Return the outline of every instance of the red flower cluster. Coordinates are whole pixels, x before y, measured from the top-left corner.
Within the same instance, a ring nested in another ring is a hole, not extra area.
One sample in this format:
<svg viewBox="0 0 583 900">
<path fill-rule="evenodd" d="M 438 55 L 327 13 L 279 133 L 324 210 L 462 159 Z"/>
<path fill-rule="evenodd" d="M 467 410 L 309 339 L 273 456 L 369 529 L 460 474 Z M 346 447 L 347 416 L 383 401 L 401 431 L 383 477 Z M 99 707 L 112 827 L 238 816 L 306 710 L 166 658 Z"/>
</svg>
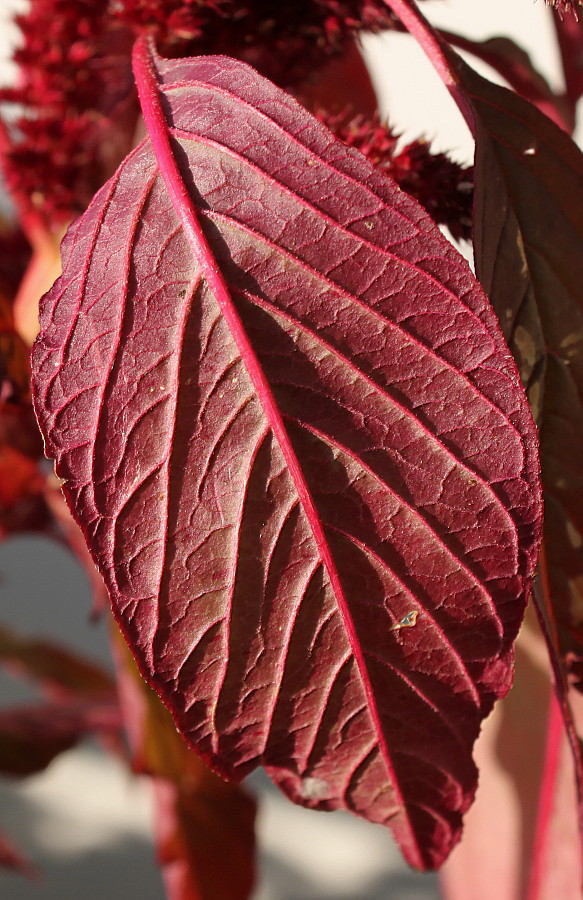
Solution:
<svg viewBox="0 0 583 900">
<path fill-rule="evenodd" d="M 84 209 L 92 196 L 127 151 L 131 130 L 137 115 L 130 68 L 130 46 L 135 35 L 147 29 L 154 33 L 160 50 L 168 56 L 192 53 L 222 53 L 244 59 L 281 84 L 292 85 L 339 49 L 349 32 L 358 28 L 379 28 L 391 25 L 391 16 L 382 0 L 246 0 L 34 0 L 29 12 L 17 18 L 25 40 L 14 56 L 20 68 L 20 82 L 15 89 L 0 91 L 0 99 L 22 105 L 26 111 L 12 132 L 4 134 L 3 167 L 8 186 L 23 211 L 35 210 L 54 226 L 70 219 Z"/>
<path fill-rule="evenodd" d="M 0 91 L 0 99 L 21 105 L 26 112 L 17 120 L 13 131 L 4 131 L 3 167 L 8 186 L 26 216 L 27 208 L 38 212 L 54 226 L 82 211 L 104 179 L 103 136 L 113 110 L 131 90 L 128 67 L 129 42 L 107 14 L 103 0 L 33 0 L 30 12 L 16 18 L 23 35 L 22 45 L 13 56 L 20 69 L 20 79 L 16 87 Z"/>
<path fill-rule="evenodd" d="M 394 26 L 392 16 L 383 0 L 241 0 L 33 0 L 30 11 L 17 19 L 25 40 L 15 56 L 22 77 L 17 87 L 0 93 L 0 98 L 21 104 L 26 111 L 3 141 L 3 167 L 8 186 L 23 211 L 35 210 L 53 227 L 78 215 L 127 152 L 138 113 L 130 66 L 130 46 L 136 34 L 151 30 L 162 53 L 169 56 L 220 52 L 244 60 L 284 87 L 295 87 L 344 47 L 347 39 L 358 29 L 377 30 Z M 460 186 L 467 183 L 467 176 L 444 157 L 432 157 L 426 145 L 416 144 L 397 156 L 383 144 L 385 131 L 379 123 L 346 126 L 342 137 L 368 154 L 380 154 L 378 164 L 387 169 L 441 221 L 447 221 L 455 235 L 465 234 L 469 199 Z M 446 200 L 448 190 L 453 187 L 454 199 Z"/>
<path fill-rule="evenodd" d="M 192 41 L 203 41 L 208 53 L 225 52 L 225 48 L 217 45 L 217 40 L 227 35 L 230 45 L 240 49 L 242 45 L 253 43 L 271 43 L 273 39 L 285 41 L 299 37 L 321 48 L 336 48 L 340 39 L 350 31 L 389 28 L 393 25 L 392 15 L 383 0 L 259 0 L 118 0 L 112 7 L 112 14 L 135 29 L 153 28 L 161 42 L 169 45 Z"/>
<path fill-rule="evenodd" d="M 322 64 L 330 55 L 340 51 L 347 37 L 357 30 L 376 31 L 393 27 L 394 20 L 384 0 L 261 0 L 120 0 L 113 8 L 113 14 L 135 32 L 152 29 L 158 47 L 164 55 L 222 54 L 244 60 L 281 86 L 289 88 L 307 77 L 311 70 Z"/>
<path fill-rule="evenodd" d="M 376 117 L 370 119 L 360 116 L 351 118 L 345 114 L 338 116 L 328 116 L 324 114 L 319 117 L 339 139 L 363 153 L 371 162 L 393 178 L 401 188 L 417 200 L 438 224 L 446 225 L 455 239 L 471 239 L 473 188 L 473 171 L 471 167 L 463 167 L 442 153 L 433 154 L 427 142 L 423 140 L 415 141 L 397 152 L 398 135 L 393 132 Z"/>
<path fill-rule="evenodd" d="M 45 530 L 48 524 L 48 510 L 43 497 L 44 475 L 38 468 L 38 460 L 43 457 L 43 447 L 31 403 L 30 388 L 29 349 L 14 327 L 12 300 L 30 256 L 30 250 L 22 231 L 6 231 L 0 226 L 0 538 L 12 533 L 24 530 Z"/>
<path fill-rule="evenodd" d="M 578 11 L 583 4 L 583 0 L 546 0 L 562 14 L 566 12 L 570 12 L 574 14 L 577 19 L 578 17 Z"/>
</svg>

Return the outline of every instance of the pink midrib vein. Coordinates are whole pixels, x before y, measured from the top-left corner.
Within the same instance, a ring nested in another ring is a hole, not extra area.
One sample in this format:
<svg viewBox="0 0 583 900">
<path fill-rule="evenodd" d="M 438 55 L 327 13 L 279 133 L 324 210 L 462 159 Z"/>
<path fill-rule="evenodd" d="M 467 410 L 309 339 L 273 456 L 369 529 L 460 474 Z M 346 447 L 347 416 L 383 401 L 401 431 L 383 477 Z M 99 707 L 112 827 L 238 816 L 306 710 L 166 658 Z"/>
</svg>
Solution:
<svg viewBox="0 0 583 900">
<path fill-rule="evenodd" d="M 321 519 L 271 389 L 230 295 L 229 289 L 200 225 L 190 196 L 184 183 L 171 147 L 167 124 L 161 105 L 151 43 L 147 37 L 142 36 L 135 42 L 133 50 L 133 68 L 142 112 L 160 171 L 173 206 L 204 278 L 215 297 L 243 359 L 265 414 L 281 449 L 312 531 L 315 542 L 339 606 L 358 668 L 393 790 L 404 814 L 411 841 L 409 848 L 419 859 L 418 865 L 423 866 L 422 858 L 390 757 L 366 665 L 337 569 L 326 537 Z"/>
</svg>

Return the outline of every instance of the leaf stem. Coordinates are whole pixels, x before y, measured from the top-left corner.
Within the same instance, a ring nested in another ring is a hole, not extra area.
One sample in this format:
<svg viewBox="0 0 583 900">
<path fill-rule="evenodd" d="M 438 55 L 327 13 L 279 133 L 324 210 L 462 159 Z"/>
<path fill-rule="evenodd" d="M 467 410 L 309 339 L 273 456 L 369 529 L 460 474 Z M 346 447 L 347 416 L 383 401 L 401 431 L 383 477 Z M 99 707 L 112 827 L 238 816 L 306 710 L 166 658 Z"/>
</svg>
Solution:
<svg viewBox="0 0 583 900">
<path fill-rule="evenodd" d="M 401 22 L 407 31 L 419 44 L 434 67 L 459 109 L 473 137 L 476 135 L 476 126 L 474 113 L 471 105 L 461 88 L 459 80 L 451 60 L 453 52 L 411 0 L 384 0 L 384 3 L 388 6 Z"/>
</svg>

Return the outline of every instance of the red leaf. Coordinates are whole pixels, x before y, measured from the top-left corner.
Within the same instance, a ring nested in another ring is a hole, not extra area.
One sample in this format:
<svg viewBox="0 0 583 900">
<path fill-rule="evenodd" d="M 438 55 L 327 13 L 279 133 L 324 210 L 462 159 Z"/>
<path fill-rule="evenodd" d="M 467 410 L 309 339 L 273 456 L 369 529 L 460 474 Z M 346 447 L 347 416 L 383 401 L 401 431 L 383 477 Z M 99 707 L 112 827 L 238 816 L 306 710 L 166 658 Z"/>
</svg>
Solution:
<svg viewBox="0 0 583 900">
<path fill-rule="evenodd" d="M 583 155 L 571 139 L 527 100 L 482 78 L 460 59 L 427 22 L 410 0 L 386 0 L 424 48 L 475 133 L 476 140 L 474 245 L 476 269 L 503 326 L 540 428 L 541 442 L 540 456 L 545 498 L 545 540 L 540 562 L 540 576 L 534 592 L 539 618 L 548 646 L 556 689 L 573 755 L 579 795 L 579 825 L 583 838 L 583 759 L 569 692 L 567 661 L 572 653 L 581 658 L 581 638 L 577 630 L 582 593 L 583 541 L 581 443 L 583 432 L 583 410 L 581 400 L 583 373 L 581 255 L 583 248 L 583 219 L 576 201 L 583 189 Z M 535 870 L 541 866 L 540 855 L 534 861 Z M 577 663 L 571 673 L 577 676 Z M 544 830 L 545 816 L 539 826 Z"/>
<path fill-rule="evenodd" d="M 477 780 L 470 752 L 482 718 L 510 685 L 512 652 L 535 559 L 540 513 L 535 434 L 516 371 L 484 295 L 466 265 L 422 210 L 356 152 L 344 147 L 292 99 L 243 64 L 221 57 L 154 61 L 168 124 L 160 117 L 154 85 L 141 85 L 165 183 L 149 140 L 131 154 L 70 232 L 63 249 L 64 274 L 42 303 L 41 335 L 33 353 L 37 411 L 67 497 L 111 592 L 114 610 L 147 678 L 170 707 L 183 733 L 220 772 L 237 780 L 262 763 L 292 800 L 321 810 L 342 807 L 392 827 L 410 863 L 422 867 L 439 865 L 456 841 Z M 189 196 L 193 198 L 212 252 L 198 234 Z M 168 142 L 170 138 L 186 188 L 178 180 Z"/>
<path fill-rule="evenodd" d="M 27 776 L 45 769 L 56 756 L 71 748 L 89 733 L 103 733 L 107 736 L 118 731 L 120 724 L 119 708 L 115 702 L 77 702 L 29 705 L 0 711 L 0 773 L 6 775 Z"/>
<path fill-rule="evenodd" d="M 113 700 L 116 696 L 116 689 L 113 680 L 106 671 L 91 661 L 84 659 L 57 645 L 41 639 L 27 638 L 16 634 L 4 626 L 0 625 L 0 663 L 14 670 L 19 674 L 38 681 L 46 694 L 53 699 L 88 698 L 107 700 Z"/>
<path fill-rule="evenodd" d="M 583 154 L 570 138 L 531 105 L 505 89 L 488 83 L 460 60 L 455 60 L 456 71 L 476 113 L 477 133 L 475 196 L 475 255 L 477 272 L 491 299 L 520 370 L 536 418 L 540 426 L 541 464 L 545 496 L 545 539 L 550 615 L 567 632 L 579 624 L 583 590 L 583 473 L 580 449 L 583 438 L 583 330 L 583 295 L 581 289 L 583 242 L 583 218 L 576 202 L 583 191 Z M 573 644 L 572 634 L 560 634 L 563 657 Z"/>
<path fill-rule="evenodd" d="M 569 706 L 567 672 L 571 658 L 583 656 L 583 643 L 577 632 L 583 595 L 583 473 L 580 449 L 583 438 L 583 367 L 581 265 L 583 246 L 583 219 L 576 200 L 583 189 L 583 154 L 570 138 L 524 99 L 483 79 L 461 61 L 451 58 L 475 113 L 477 128 L 474 241 L 476 270 L 491 299 L 520 370 L 539 427 L 541 467 L 545 502 L 544 551 L 541 555 L 541 578 L 535 596 L 544 627 L 555 675 L 555 685 L 571 741 L 579 787 L 579 814 L 583 838 L 583 762 L 580 742 L 574 732 L 574 716 Z M 583 721 L 575 722 L 580 735 Z"/>
<path fill-rule="evenodd" d="M 471 54 L 489 65 L 502 76 L 515 91 L 533 104 L 560 127 L 570 131 L 573 126 L 573 113 L 564 97 L 556 95 L 546 80 L 536 68 L 527 52 L 508 37 L 496 37 L 483 41 L 477 41 L 441 29 L 440 34 L 454 46 Z"/>
<path fill-rule="evenodd" d="M 16 871 L 30 878 L 36 877 L 37 874 L 35 869 L 31 864 L 13 845 L 5 835 L 0 832 L 0 867 Z"/>
</svg>

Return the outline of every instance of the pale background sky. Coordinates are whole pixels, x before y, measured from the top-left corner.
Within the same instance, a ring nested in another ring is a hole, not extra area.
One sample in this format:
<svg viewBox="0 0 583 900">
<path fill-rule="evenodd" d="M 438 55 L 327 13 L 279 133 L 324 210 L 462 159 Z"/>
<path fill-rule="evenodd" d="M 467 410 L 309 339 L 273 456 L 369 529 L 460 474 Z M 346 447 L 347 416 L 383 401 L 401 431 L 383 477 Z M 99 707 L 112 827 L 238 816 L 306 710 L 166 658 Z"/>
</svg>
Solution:
<svg viewBox="0 0 583 900">
<path fill-rule="evenodd" d="M 0 782 L 0 828 L 10 834 L 34 859 L 45 874 L 42 884 L 33 885 L 18 876 L 0 875 L 1 900 L 67 900 L 71 898 L 121 900 L 133 895 L 145 900 L 162 900 L 164 895 L 151 848 L 149 789 L 90 744 L 62 756 L 43 774 L 20 784 Z M 258 839 L 262 850 L 261 881 L 253 900 L 437 900 L 437 879 L 409 872 L 386 830 L 341 814 L 320 815 L 293 806 L 261 779 L 256 779 L 261 795 Z M 84 574 L 66 553 L 43 540 L 16 538 L 0 543 L 0 620 L 30 634 L 51 636 L 101 660 L 109 659 L 103 627 L 88 624 L 89 590 Z M 389 34 L 365 40 L 383 110 L 408 140 L 423 134 L 435 140 L 435 149 L 452 151 L 457 159 L 471 161 L 472 146 L 467 129 L 446 92 L 412 40 L 402 35 Z M 503 33 L 513 37 L 532 54 L 539 69 L 557 84 L 557 59 L 551 31 L 545 31 L 549 13 L 542 0 L 436 0 L 423 6 L 434 23 L 479 39 Z M 4 675 L 0 679 L 0 701 L 13 702 L 31 695 Z M 0 0 L 0 46 L 14 38 L 8 19 L 15 0 Z M 0 78 L 10 77 L 10 65 L 0 62 Z"/>
</svg>

